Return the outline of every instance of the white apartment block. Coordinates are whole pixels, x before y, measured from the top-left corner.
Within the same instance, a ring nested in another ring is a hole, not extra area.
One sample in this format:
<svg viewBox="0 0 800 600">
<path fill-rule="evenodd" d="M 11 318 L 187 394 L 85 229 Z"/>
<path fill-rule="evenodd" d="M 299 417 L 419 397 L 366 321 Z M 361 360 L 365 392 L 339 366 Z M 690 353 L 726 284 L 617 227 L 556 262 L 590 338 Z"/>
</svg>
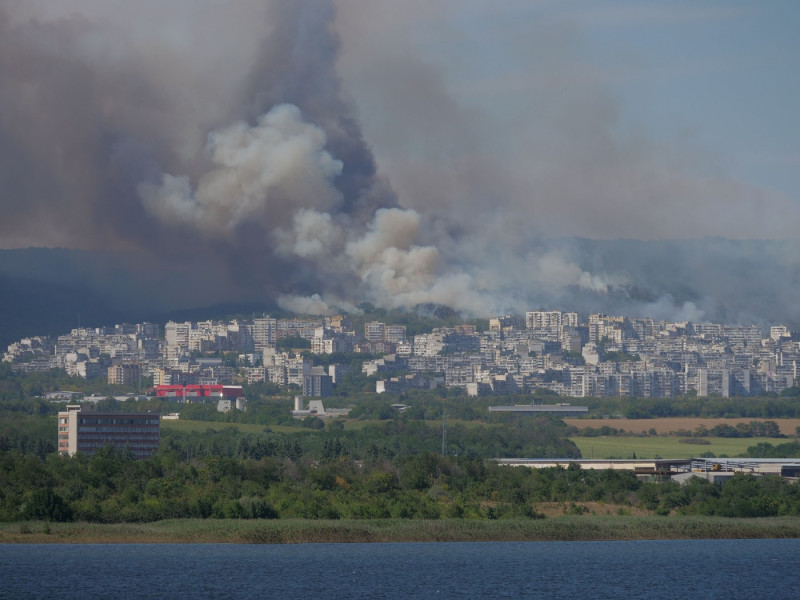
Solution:
<svg viewBox="0 0 800 600">
<path fill-rule="evenodd" d="M 556 329 L 562 326 L 562 313 L 559 311 L 532 311 L 525 314 L 526 326 L 527 329 Z"/>
<path fill-rule="evenodd" d="M 277 339 L 277 319 L 269 317 L 253 318 L 252 333 L 253 346 L 256 351 L 266 348 L 274 347 Z"/>
<path fill-rule="evenodd" d="M 192 322 L 177 323 L 170 321 L 165 325 L 165 338 L 167 345 L 188 349 L 189 347 L 189 337 L 192 326 Z"/>
<path fill-rule="evenodd" d="M 364 337 L 367 341 L 374 342 L 380 342 L 385 341 L 385 323 L 374 321 L 365 323 Z"/>
</svg>

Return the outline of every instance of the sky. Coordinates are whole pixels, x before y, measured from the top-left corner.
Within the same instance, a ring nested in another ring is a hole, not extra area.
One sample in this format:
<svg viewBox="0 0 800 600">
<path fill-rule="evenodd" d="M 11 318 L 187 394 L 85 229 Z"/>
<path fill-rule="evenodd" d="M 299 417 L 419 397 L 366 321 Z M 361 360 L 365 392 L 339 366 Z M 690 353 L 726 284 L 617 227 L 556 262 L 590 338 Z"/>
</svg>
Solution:
<svg viewBox="0 0 800 600">
<path fill-rule="evenodd" d="M 440 303 L 477 316 L 542 308 L 633 313 L 658 318 L 800 324 L 800 310 L 792 301 L 800 290 L 800 249 L 796 232 L 800 217 L 800 84 L 794 63 L 800 44 L 793 28 L 800 13 L 797 2 L 565 0 L 404 0 L 230 0 L 125 3 L 118 0 L 0 1 L 0 248 L 55 247 L 122 253 L 167 288 L 172 302 L 189 302 L 178 293 L 211 278 L 207 301 L 269 298 L 285 309 L 318 314 L 354 310 L 363 301 L 390 308 Z"/>
<path fill-rule="evenodd" d="M 798 41 L 792 26 L 800 8 L 793 2 L 600 2 L 589 2 L 481 2 L 437 3 L 404 3 L 404 14 L 388 16 L 387 3 L 372 3 L 368 15 L 360 2 L 348 3 L 338 18 L 347 23 L 340 68 L 357 98 L 364 129 L 382 165 L 408 204 L 426 195 L 418 188 L 425 161 L 435 170 L 449 159 L 454 163 L 478 159 L 508 182 L 502 189 L 517 197 L 511 202 L 532 203 L 542 194 L 558 199 L 563 209 L 544 208 L 545 232 L 605 239 L 628 237 L 640 239 L 722 236 L 738 238 L 792 238 L 793 228 L 782 217 L 763 215 L 770 206 L 796 214 L 799 197 L 800 126 L 795 109 L 800 99 L 800 81 L 792 76 Z M 378 75 L 388 65 L 404 80 Z M 698 212 L 698 218 L 685 222 L 688 210 Z M 734 218 L 720 213 L 732 210 L 738 213 Z"/>
</svg>

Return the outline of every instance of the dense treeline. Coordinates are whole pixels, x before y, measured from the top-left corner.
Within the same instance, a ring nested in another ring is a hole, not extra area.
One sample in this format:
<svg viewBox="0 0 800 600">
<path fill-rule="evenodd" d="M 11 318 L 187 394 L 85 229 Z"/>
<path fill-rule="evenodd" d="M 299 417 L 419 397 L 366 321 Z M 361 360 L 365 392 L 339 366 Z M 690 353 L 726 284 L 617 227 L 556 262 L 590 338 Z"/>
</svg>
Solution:
<svg viewBox="0 0 800 600">
<path fill-rule="evenodd" d="M 751 419 L 800 418 L 800 396 L 793 393 L 796 388 L 787 388 L 786 393 L 779 396 L 738 397 L 705 397 L 687 396 L 665 399 L 624 397 L 579 399 L 574 403 L 588 406 L 592 416 L 608 415 L 639 419 L 673 417 L 743 418 Z"/>
<path fill-rule="evenodd" d="M 772 438 L 787 437 L 781 433 L 780 426 L 774 421 L 750 421 L 737 423 L 735 426 L 723 423 L 715 425 L 709 428 L 702 424 L 693 431 L 678 429 L 671 433 L 685 437 L 713 437 L 736 438 L 767 437 Z M 648 434 L 619 429 L 606 425 L 598 427 L 585 427 L 581 428 L 573 427 L 569 431 L 583 437 L 628 436 L 659 435 L 654 428 Z"/>
<path fill-rule="evenodd" d="M 323 428 L 318 430 L 299 430 L 294 433 L 274 433 L 267 427 L 263 433 L 244 433 L 229 427 L 209 430 L 205 434 L 162 429 L 162 446 L 172 448 L 188 458 L 203 458 L 210 456 L 259 459 L 264 456 L 310 457 L 314 459 L 323 459 L 331 446 L 338 448 L 337 456 L 346 455 L 357 460 L 377 458 L 395 459 L 424 452 L 441 452 L 442 432 L 440 423 L 401 418 L 378 423 L 369 423 L 359 428 L 345 429 L 340 422 L 321 423 Z M 524 456 L 537 457 L 581 457 L 578 448 L 566 437 L 568 429 L 562 422 L 545 416 L 517 419 L 509 423 L 489 424 L 449 424 L 446 433 L 446 453 L 456 455 L 465 454 L 483 458 Z"/>
<path fill-rule="evenodd" d="M 29 520 L 109 522 L 138 522 L 174 518 L 305 518 L 309 519 L 438 518 L 494 519 L 499 518 L 540 518 L 537 503 L 560 503 L 565 514 L 579 514 L 607 506 L 620 513 L 636 508 L 663 514 L 693 514 L 738 517 L 800 515 L 800 483 L 770 476 L 761 478 L 740 474 L 721 486 L 694 477 L 688 484 L 639 482 L 631 472 L 583 470 L 579 467 L 538 469 L 504 466 L 470 456 L 451 457 L 425 452 L 393 460 L 378 458 L 356 461 L 345 455 L 317 461 L 306 457 L 266 456 L 259 459 L 237 459 L 211 455 L 187 461 L 171 448 L 147 460 L 135 460 L 123 452 L 109 448 L 92 457 L 48 455 L 46 459 L 13 451 L 0 452 L 0 521 Z"/>
<path fill-rule="evenodd" d="M 752 458 L 800 458 L 800 442 L 795 441 L 774 445 L 767 442 L 761 442 L 755 445 L 747 448 L 746 456 Z"/>
</svg>

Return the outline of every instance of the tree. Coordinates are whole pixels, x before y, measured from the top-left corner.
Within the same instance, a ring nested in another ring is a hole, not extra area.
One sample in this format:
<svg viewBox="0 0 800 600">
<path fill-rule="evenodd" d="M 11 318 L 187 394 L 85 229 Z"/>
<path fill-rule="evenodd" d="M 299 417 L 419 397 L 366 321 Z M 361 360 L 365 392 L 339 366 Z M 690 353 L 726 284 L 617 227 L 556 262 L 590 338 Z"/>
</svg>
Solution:
<svg viewBox="0 0 800 600">
<path fill-rule="evenodd" d="M 72 513 L 71 509 L 64 501 L 62 497 L 55 493 L 50 489 L 40 489 L 30 493 L 23 505 L 22 512 L 23 519 L 28 520 L 39 520 L 61 522 L 72 521 Z"/>
</svg>

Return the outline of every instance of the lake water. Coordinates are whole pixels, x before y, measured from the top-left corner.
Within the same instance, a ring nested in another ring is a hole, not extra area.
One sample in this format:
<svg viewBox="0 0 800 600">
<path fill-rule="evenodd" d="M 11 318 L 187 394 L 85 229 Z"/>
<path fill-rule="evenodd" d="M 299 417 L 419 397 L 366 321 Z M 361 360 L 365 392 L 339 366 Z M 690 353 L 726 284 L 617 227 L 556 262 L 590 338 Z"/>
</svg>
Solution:
<svg viewBox="0 0 800 600">
<path fill-rule="evenodd" d="M 0 598 L 64 599 L 151 598 L 321 599 L 490 598 L 594 599 L 619 598 L 730 600 L 741 598 L 778 600 L 800 598 L 800 540 L 701 540 L 689 541 L 473 543 L 322 544 L 284 545 L 173 544 L 57 545 L 0 545 Z"/>
</svg>

